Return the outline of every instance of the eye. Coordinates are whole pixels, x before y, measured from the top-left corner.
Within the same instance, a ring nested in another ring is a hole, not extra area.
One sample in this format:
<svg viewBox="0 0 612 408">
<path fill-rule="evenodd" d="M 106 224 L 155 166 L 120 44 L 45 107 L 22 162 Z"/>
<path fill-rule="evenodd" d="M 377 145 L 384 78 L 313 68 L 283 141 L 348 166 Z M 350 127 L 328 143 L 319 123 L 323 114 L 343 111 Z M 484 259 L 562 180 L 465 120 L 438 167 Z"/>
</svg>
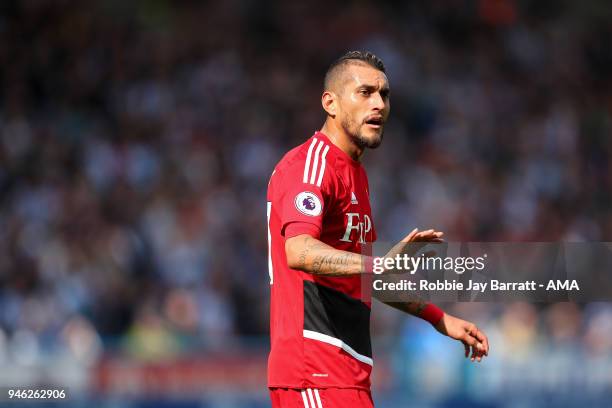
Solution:
<svg viewBox="0 0 612 408">
<path fill-rule="evenodd" d="M 365 96 L 367 96 L 371 93 L 366 89 L 360 89 L 359 92 L 359 94 Z"/>
</svg>

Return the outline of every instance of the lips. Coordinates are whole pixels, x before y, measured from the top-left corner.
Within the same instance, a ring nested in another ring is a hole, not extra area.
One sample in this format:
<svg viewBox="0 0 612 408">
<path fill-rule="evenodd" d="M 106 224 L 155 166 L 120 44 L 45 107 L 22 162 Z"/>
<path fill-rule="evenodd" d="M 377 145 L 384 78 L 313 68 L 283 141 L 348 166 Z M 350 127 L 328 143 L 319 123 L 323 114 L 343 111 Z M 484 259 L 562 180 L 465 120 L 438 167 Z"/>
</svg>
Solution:
<svg viewBox="0 0 612 408">
<path fill-rule="evenodd" d="M 364 122 L 368 125 L 372 127 L 378 128 L 382 126 L 384 122 L 382 116 L 380 115 L 371 115 L 366 118 Z"/>
</svg>

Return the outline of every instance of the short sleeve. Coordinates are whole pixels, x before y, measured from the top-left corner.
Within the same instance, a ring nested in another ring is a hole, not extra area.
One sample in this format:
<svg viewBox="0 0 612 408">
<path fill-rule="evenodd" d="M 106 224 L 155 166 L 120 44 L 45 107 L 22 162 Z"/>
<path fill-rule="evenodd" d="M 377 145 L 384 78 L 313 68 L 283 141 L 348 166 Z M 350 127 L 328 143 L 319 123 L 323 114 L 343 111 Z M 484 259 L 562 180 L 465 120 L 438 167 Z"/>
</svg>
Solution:
<svg viewBox="0 0 612 408">
<path fill-rule="evenodd" d="M 289 238 L 300 235 L 305 234 L 309 235 L 315 238 L 319 238 L 321 234 L 321 228 L 318 226 L 310 223 L 304 222 L 291 222 L 285 225 L 284 234 L 285 238 Z"/>
</svg>

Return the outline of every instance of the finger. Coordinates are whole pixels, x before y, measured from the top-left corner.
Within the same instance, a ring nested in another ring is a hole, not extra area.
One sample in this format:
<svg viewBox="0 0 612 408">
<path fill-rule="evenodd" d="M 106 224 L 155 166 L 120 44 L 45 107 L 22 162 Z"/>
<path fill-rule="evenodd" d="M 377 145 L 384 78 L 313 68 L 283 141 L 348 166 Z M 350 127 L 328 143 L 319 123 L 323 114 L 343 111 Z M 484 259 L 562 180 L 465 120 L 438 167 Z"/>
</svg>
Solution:
<svg viewBox="0 0 612 408">
<path fill-rule="evenodd" d="M 461 339 L 471 347 L 477 347 L 475 346 L 479 343 L 477 339 L 470 334 L 466 332 Z"/>
<path fill-rule="evenodd" d="M 478 342 L 476 346 L 476 360 L 480 363 L 485 354 L 485 347 L 483 343 L 479 342 Z"/>
<path fill-rule="evenodd" d="M 484 352 L 484 346 L 483 344 L 479 342 L 477 345 L 476 361 L 481 362 L 484 357 L 485 353 Z"/>
<path fill-rule="evenodd" d="M 472 349 L 472 354 L 470 358 L 471 361 L 474 362 L 478 355 L 478 352 L 477 347 L 473 346 Z"/>
<path fill-rule="evenodd" d="M 466 337 L 465 339 L 467 343 L 471 346 L 472 351 L 472 355 L 470 359 L 473 363 L 476 359 L 479 363 L 481 361 L 484 354 L 485 349 L 485 345 L 479 340 L 477 336 L 480 331 L 474 326 L 467 330 L 470 330 L 466 333 Z"/>
<path fill-rule="evenodd" d="M 481 331 L 477 330 L 476 334 L 476 338 L 482 343 L 482 351 L 484 355 L 488 355 L 489 349 L 489 344 L 487 336 Z"/>
<path fill-rule="evenodd" d="M 484 346 L 484 354 L 487 355 L 488 355 L 489 351 L 489 346 L 488 337 L 481 331 L 479 331 L 479 332 L 481 336 L 479 339 L 483 344 Z"/>
<path fill-rule="evenodd" d="M 435 236 L 431 235 L 418 235 L 414 237 L 414 242 L 429 242 L 435 240 L 433 239 L 437 239 Z"/>
<path fill-rule="evenodd" d="M 417 236 L 420 237 L 427 237 L 434 236 L 435 232 L 433 229 L 429 229 L 429 230 L 422 231 L 417 233 Z"/>
<path fill-rule="evenodd" d="M 418 232 L 418 228 L 414 228 L 406 237 L 403 238 L 401 242 L 411 242 L 414 238 L 415 236 Z"/>
<path fill-rule="evenodd" d="M 469 356 L 470 348 L 468 344 L 466 344 L 468 343 L 462 340 L 463 346 L 464 344 L 465 354 L 465 358 L 467 358 Z"/>
<path fill-rule="evenodd" d="M 414 240 L 415 235 L 418 233 L 418 228 L 415 228 L 388 252 L 387 256 L 393 256 L 398 253 L 399 253 L 404 250 L 406 244 Z"/>
<path fill-rule="evenodd" d="M 478 350 L 477 361 L 480 362 L 484 359 L 484 358 L 486 355 L 484 351 L 484 345 L 481 345 L 481 347 L 479 351 Z"/>
<path fill-rule="evenodd" d="M 484 354 L 488 353 L 488 340 L 485 334 L 475 326 L 470 330 L 470 334 L 476 338 L 481 345 L 481 350 Z"/>
<path fill-rule="evenodd" d="M 468 344 L 471 351 L 470 361 L 474 362 L 477 352 L 477 347 L 478 341 L 472 336 L 468 333 L 466 333 L 465 338 L 465 342 Z"/>
<path fill-rule="evenodd" d="M 481 362 L 482 357 L 483 355 L 483 351 L 482 353 L 483 346 L 481 342 L 476 341 L 474 345 L 471 348 L 472 354 L 470 358 L 472 362 L 476 361 Z"/>
<path fill-rule="evenodd" d="M 443 236 L 443 232 L 438 232 L 434 230 L 430 229 L 430 230 L 420 232 L 415 236 L 415 240 L 424 241 L 433 241 L 439 239 Z"/>
</svg>

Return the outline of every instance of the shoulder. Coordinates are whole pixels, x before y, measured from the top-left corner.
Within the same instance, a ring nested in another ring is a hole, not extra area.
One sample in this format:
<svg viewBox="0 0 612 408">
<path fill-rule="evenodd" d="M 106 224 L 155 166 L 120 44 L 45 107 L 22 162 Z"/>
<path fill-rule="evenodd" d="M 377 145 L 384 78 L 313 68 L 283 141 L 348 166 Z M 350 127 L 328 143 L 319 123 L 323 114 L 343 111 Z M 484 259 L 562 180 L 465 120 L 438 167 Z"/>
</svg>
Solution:
<svg viewBox="0 0 612 408">
<path fill-rule="evenodd" d="M 313 136 L 305 142 L 289 151 L 279 162 L 276 166 L 274 174 L 278 177 L 286 178 L 292 181 L 315 186 L 320 188 L 330 183 L 336 177 L 335 170 L 335 156 L 330 153 L 330 146 L 328 141 L 319 139 Z"/>
</svg>

